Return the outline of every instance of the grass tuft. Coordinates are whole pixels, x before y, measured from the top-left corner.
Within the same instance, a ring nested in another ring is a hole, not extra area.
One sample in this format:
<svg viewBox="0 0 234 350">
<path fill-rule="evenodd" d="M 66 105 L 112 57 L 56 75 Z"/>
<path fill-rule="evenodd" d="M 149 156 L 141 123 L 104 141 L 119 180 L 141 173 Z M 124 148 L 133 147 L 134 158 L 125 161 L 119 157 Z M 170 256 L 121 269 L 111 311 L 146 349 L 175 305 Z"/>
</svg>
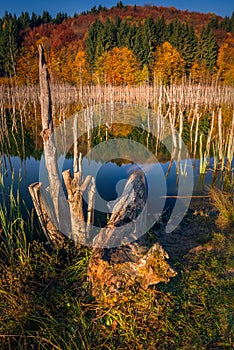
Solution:
<svg viewBox="0 0 234 350">
<path fill-rule="evenodd" d="M 222 228 L 229 228 L 231 231 L 234 227 L 234 193 L 232 189 L 230 192 L 224 192 L 216 188 L 211 188 L 210 191 L 210 195 L 212 200 L 215 207 L 219 211 L 219 215 L 217 220 L 217 224 Z"/>
</svg>

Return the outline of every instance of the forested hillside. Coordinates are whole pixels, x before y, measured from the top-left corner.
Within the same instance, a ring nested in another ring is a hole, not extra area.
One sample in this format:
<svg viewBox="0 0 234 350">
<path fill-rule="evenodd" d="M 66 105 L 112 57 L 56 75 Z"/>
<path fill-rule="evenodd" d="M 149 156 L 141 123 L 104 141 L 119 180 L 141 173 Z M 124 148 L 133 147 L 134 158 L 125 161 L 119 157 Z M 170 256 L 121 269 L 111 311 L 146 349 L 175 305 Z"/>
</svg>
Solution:
<svg viewBox="0 0 234 350">
<path fill-rule="evenodd" d="M 37 83 L 38 77 L 38 66 L 37 47 L 40 43 L 44 43 L 52 79 L 75 84 L 113 84 L 117 85 L 128 84 L 137 84 L 159 80 L 165 83 L 172 81 L 179 81 L 185 76 L 190 77 L 194 82 L 207 81 L 213 78 L 223 81 L 228 84 L 234 84 L 234 14 L 230 17 L 223 18 L 212 13 L 206 14 L 178 10 L 173 7 L 168 8 L 146 5 L 142 7 L 125 5 L 120 1 L 116 6 L 109 9 L 101 6 L 93 8 L 89 11 L 69 17 L 64 13 L 60 13 L 54 18 L 45 10 L 41 16 L 24 12 L 18 17 L 7 12 L 0 20 L 0 82 L 5 83 L 10 81 L 18 84 L 28 84 Z"/>
</svg>

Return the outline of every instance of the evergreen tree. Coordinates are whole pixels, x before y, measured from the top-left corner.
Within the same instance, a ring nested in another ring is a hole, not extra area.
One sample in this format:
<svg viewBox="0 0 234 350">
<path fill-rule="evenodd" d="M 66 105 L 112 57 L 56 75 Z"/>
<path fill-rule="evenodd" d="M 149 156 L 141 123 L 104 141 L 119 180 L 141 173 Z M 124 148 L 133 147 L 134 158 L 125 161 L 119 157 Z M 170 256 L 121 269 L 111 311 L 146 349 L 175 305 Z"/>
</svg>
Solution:
<svg viewBox="0 0 234 350">
<path fill-rule="evenodd" d="M 116 31 L 118 31 L 122 22 L 120 17 L 117 15 L 116 14 L 115 21 L 115 27 Z"/>
<path fill-rule="evenodd" d="M 90 66 L 92 71 L 93 71 L 95 65 L 95 61 L 97 54 L 97 46 L 101 46 L 101 42 L 102 32 L 104 27 L 102 23 L 98 18 L 90 27 L 88 31 L 86 42 L 86 49 L 85 49 L 87 60 Z"/>
<path fill-rule="evenodd" d="M 61 12 L 59 12 L 56 16 L 56 17 L 53 21 L 53 23 L 57 24 L 61 24 L 66 18 L 67 20 L 67 13 Z"/>
<path fill-rule="evenodd" d="M 163 42 L 166 42 L 167 41 L 168 43 L 171 38 L 174 32 L 174 23 L 173 21 L 171 22 L 165 27 L 165 31 L 164 38 Z"/>
<path fill-rule="evenodd" d="M 187 23 L 183 25 L 182 26 L 182 33 L 181 37 L 180 46 L 177 48 L 180 53 L 185 61 L 186 67 L 186 71 L 188 72 L 195 60 L 197 51 L 197 39 L 193 27 L 188 25 L 188 23 Z"/>
<path fill-rule="evenodd" d="M 234 33 L 234 12 L 233 12 L 231 17 L 230 20 L 230 31 L 233 35 Z"/>
<path fill-rule="evenodd" d="M 208 28 L 211 29 L 218 29 L 219 27 L 218 17 L 216 16 L 214 16 L 208 24 Z"/>
<path fill-rule="evenodd" d="M 197 40 L 193 27 L 188 25 L 188 23 L 184 24 L 177 20 L 175 20 L 168 25 L 167 32 L 168 41 L 172 46 L 176 48 L 181 55 L 185 61 L 186 65 L 186 70 L 188 73 L 188 71 L 191 67 L 196 57 L 197 47 Z"/>
<path fill-rule="evenodd" d="M 158 46 L 162 45 L 165 40 L 166 42 L 166 36 L 165 36 L 167 28 L 167 26 L 164 17 L 159 17 L 156 22 L 155 25 L 155 35 L 157 43 L 157 47 Z"/>
<path fill-rule="evenodd" d="M 227 16 L 225 16 L 223 20 L 220 24 L 220 27 L 227 32 L 230 32 L 231 31 L 230 22 L 230 18 Z"/>
<path fill-rule="evenodd" d="M 171 22 L 168 26 L 167 31 L 167 41 L 171 43 L 170 44 L 178 50 L 180 50 L 182 46 L 183 40 L 183 28 L 181 23 L 177 18 L 176 20 Z"/>
<path fill-rule="evenodd" d="M 89 28 L 87 37 L 86 42 L 86 53 L 88 62 L 93 70 L 96 62 L 101 55 L 105 52 L 110 50 L 115 47 L 118 43 L 116 23 L 114 23 L 108 18 L 103 26 L 102 22 L 100 20 L 96 20 L 93 25 Z"/>
<path fill-rule="evenodd" d="M 42 18 L 42 22 L 43 24 L 47 24 L 52 22 L 52 17 L 49 13 L 48 11 L 43 11 Z"/>
<path fill-rule="evenodd" d="M 117 42 L 116 27 L 112 21 L 108 18 L 107 19 L 103 29 L 101 38 L 102 38 L 103 51 L 108 51 L 117 46 Z"/>
<path fill-rule="evenodd" d="M 202 62 L 203 60 L 205 63 L 207 68 L 212 72 L 214 72 L 214 68 L 216 64 L 218 53 L 218 47 L 216 42 L 215 39 L 213 31 L 207 26 L 206 28 L 203 28 L 201 34 L 200 39 L 198 45 L 198 60 Z"/>
<path fill-rule="evenodd" d="M 133 50 L 134 55 L 136 56 L 138 61 L 143 65 L 144 57 L 145 57 L 143 49 L 143 29 L 141 24 L 139 21 L 137 28 L 136 26 L 136 31 L 135 38 L 132 50 Z"/>
<path fill-rule="evenodd" d="M 156 36 L 156 30 L 154 21 L 152 17 L 150 17 L 146 19 L 141 31 L 142 51 L 142 56 L 141 60 L 142 66 L 145 65 L 149 66 L 152 62 L 153 60 L 153 56 L 156 49 L 156 43 L 157 45 Z"/>
<path fill-rule="evenodd" d="M 89 12 L 88 13 L 94 14 L 98 14 L 98 10 L 97 10 L 96 6 L 93 6 Z"/>
<path fill-rule="evenodd" d="M 31 26 L 31 28 L 36 27 L 42 24 L 41 17 L 36 15 L 33 11 L 32 13 L 31 20 L 30 28 Z"/>
<path fill-rule="evenodd" d="M 20 16 L 18 17 L 18 21 L 19 27 L 20 29 L 24 29 L 30 26 L 31 22 L 30 16 L 28 12 L 22 12 Z"/>
<path fill-rule="evenodd" d="M 233 11 L 231 18 L 226 16 L 224 18 L 220 25 L 220 27 L 226 31 L 226 32 L 230 32 L 230 33 L 234 34 L 234 13 Z"/>
<path fill-rule="evenodd" d="M 20 45 L 19 26 L 16 16 L 14 14 L 14 17 L 6 12 L 2 20 L 0 32 L 0 71 L 2 75 L 7 76 L 15 75 L 16 69 L 16 65 L 17 57 Z"/>
<path fill-rule="evenodd" d="M 119 1 L 116 5 L 116 7 L 120 9 L 124 8 L 124 6 L 122 2 L 123 1 Z"/>
<path fill-rule="evenodd" d="M 98 8 L 98 13 L 100 13 L 102 11 L 107 11 L 107 7 L 104 6 L 104 7 L 101 5 L 99 5 Z"/>
<path fill-rule="evenodd" d="M 132 31 L 133 26 L 131 26 L 125 22 L 124 21 L 120 21 L 122 22 L 118 25 L 118 28 L 116 25 L 116 32 L 117 46 L 120 47 L 126 47 L 130 48 L 131 38 L 133 36 Z"/>
<path fill-rule="evenodd" d="M 124 46 L 128 47 L 129 49 L 134 51 L 134 47 L 137 39 L 137 29 L 136 25 L 132 25 L 126 24 L 126 37 L 124 42 Z"/>
</svg>

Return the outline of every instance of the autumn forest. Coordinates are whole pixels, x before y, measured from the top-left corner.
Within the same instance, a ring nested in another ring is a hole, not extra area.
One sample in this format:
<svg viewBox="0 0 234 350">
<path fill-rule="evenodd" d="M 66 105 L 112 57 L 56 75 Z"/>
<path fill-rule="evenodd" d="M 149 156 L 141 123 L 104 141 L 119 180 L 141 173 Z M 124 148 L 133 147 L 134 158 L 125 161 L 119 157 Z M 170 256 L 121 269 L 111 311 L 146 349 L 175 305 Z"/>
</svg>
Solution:
<svg viewBox="0 0 234 350">
<path fill-rule="evenodd" d="M 38 80 L 38 55 L 37 48 L 39 44 L 43 43 L 45 48 L 51 75 L 54 81 L 62 81 L 71 84 L 95 84 L 134 85 L 157 80 L 166 84 L 170 82 L 179 82 L 183 77 L 187 77 L 196 83 L 202 80 L 207 82 L 214 78 L 222 81 L 226 84 L 234 84 L 234 16 L 222 18 L 211 13 L 205 14 L 177 10 L 173 7 L 167 8 L 147 5 L 143 7 L 137 6 L 125 6 L 120 2 L 110 9 L 100 6 L 80 14 L 75 14 L 73 18 L 68 17 L 66 13 L 60 13 L 54 18 L 46 11 L 40 16 L 34 13 L 30 16 L 27 12 L 22 13 L 19 17 L 6 13 L 0 21 L 0 82 L 4 83 L 13 77 L 16 84 L 35 84 Z"/>
</svg>

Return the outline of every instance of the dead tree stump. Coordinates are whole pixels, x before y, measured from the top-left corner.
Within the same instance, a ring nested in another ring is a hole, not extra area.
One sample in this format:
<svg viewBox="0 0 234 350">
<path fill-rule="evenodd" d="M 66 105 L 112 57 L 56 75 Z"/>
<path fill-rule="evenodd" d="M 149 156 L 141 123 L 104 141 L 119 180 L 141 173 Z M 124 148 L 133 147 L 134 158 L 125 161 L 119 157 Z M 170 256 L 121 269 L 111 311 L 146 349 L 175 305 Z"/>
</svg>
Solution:
<svg viewBox="0 0 234 350">
<path fill-rule="evenodd" d="M 145 204 L 146 188 L 144 178 L 141 172 L 135 171 L 129 178 L 122 195 L 118 202 L 114 205 L 112 214 L 106 227 L 101 230 L 94 240 L 94 249 L 89 263 L 88 274 L 90 280 L 92 284 L 92 293 L 97 299 L 101 299 L 105 298 L 105 301 L 111 300 L 117 296 L 123 291 L 133 287 L 146 289 L 151 285 L 161 282 L 168 282 L 170 278 L 177 274 L 167 263 L 168 255 L 157 242 L 151 247 L 147 247 L 147 236 L 146 234 L 133 243 L 125 244 L 126 240 L 134 241 L 134 236 L 137 236 L 137 230 L 140 229 L 140 223 L 136 225 L 136 219 L 143 209 Z M 107 245 L 116 247 L 114 248 L 96 248 Z M 128 228 L 126 229 L 126 223 Z"/>
</svg>

